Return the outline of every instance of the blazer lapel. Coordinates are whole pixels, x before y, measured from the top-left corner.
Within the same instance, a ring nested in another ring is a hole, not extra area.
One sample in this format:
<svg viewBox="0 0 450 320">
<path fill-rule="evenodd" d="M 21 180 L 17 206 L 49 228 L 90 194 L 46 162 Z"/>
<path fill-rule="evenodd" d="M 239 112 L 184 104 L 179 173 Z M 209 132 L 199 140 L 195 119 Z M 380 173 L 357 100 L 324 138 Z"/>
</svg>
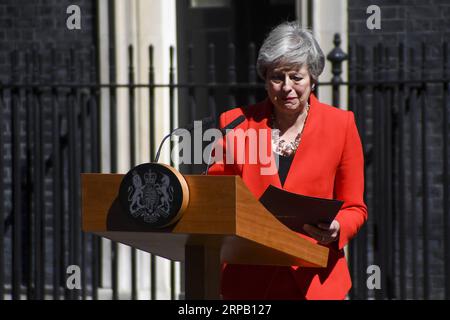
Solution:
<svg viewBox="0 0 450 320">
<path fill-rule="evenodd" d="M 247 155 L 251 153 L 258 153 L 257 158 L 257 162 L 254 164 L 250 164 L 246 161 L 244 173 L 244 179 L 248 177 L 247 184 L 255 196 L 255 197 L 259 198 L 270 184 L 271 184 L 281 189 L 281 183 L 279 177 L 274 155 L 272 149 L 272 141 L 271 139 L 272 131 L 269 125 L 269 121 L 273 108 L 273 106 L 268 98 L 262 102 L 257 111 L 249 122 L 249 128 L 255 131 L 257 135 L 258 146 L 257 150 L 252 150 L 249 147 L 248 138 L 246 147 Z M 262 152 L 266 152 L 267 154 L 260 155 Z M 268 163 L 262 163 L 270 160 Z"/>
<path fill-rule="evenodd" d="M 317 105 L 320 103 L 312 93 L 310 96 L 310 108 L 308 116 L 304 126 L 301 141 L 296 151 L 286 179 L 283 188 L 292 192 L 301 193 L 302 175 L 303 177 L 305 168 L 309 168 L 310 165 L 314 165 L 314 163 L 307 163 L 311 157 L 307 157 L 313 152 L 314 144 L 319 142 L 314 142 L 315 132 L 317 129 L 317 122 L 319 117 L 317 113 L 319 112 Z"/>
<path fill-rule="evenodd" d="M 302 171 L 315 163 L 310 163 L 313 157 L 308 157 L 311 153 L 315 143 L 314 138 L 320 116 L 318 114 L 319 110 L 318 105 L 320 103 L 312 93 L 310 99 L 310 109 L 308 117 L 303 130 L 302 139 L 300 145 L 295 153 L 294 158 L 283 186 L 281 185 L 276 162 L 273 152 L 271 139 L 272 131 L 269 125 L 270 116 L 273 110 L 273 106 L 268 98 L 257 107 L 257 110 L 249 122 L 249 128 L 255 130 L 258 135 L 258 150 L 250 150 L 247 138 L 246 142 L 246 152 L 248 157 L 250 152 L 260 152 L 259 149 L 261 147 L 268 152 L 266 158 L 270 156 L 270 162 L 266 164 L 261 163 L 261 159 L 260 155 L 256 156 L 258 160 L 256 164 L 249 164 L 249 160 L 244 164 L 243 179 L 256 198 L 259 198 L 270 184 L 276 187 L 291 191 L 297 193 L 302 193 L 302 177 L 305 173 Z M 261 140 L 259 134 L 261 130 L 265 130 L 265 135 L 263 134 L 264 139 Z M 267 144 L 265 146 L 260 143 L 263 141 Z"/>
</svg>

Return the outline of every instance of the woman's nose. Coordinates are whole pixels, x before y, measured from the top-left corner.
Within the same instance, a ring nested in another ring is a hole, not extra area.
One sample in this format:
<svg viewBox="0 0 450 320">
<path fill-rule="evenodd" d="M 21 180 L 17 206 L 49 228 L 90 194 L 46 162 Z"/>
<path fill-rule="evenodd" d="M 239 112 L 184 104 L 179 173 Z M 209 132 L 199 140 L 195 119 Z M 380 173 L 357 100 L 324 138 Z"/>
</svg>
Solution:
<svg viewBox="0 0 450 320">
<path fill-rule="evenodd" d="M 285 77 L 285 79 L 283 83 L 283 90 L 286 91 L 290 91 L 292 88 L 292 84 L 293 84 L 291 79 L 289 78 L 291 77 Z"/>
</svg>

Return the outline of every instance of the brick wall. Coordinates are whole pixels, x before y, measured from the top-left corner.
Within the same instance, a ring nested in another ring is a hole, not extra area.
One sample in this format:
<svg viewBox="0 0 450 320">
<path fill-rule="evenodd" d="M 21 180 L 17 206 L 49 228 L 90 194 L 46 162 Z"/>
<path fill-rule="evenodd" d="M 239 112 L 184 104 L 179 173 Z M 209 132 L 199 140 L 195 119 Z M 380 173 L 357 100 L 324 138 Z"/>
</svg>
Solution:
<svg viewBox="0 0 450 320">
<path fill-rule="evenodd" d="M 390 50 L 382 70 L 394 78 L 398 72 L 399 58 L 397 54 L 399 45 L 402 42 L 408 53 L 402 60 L 407 70 L 406 79 L 417 79 L 421 77 L 421 42 L 426 44 L 425 78 L 442 78 L 442 41 L 450 39 L 450 2 L 445 0 L 420 0 L 415 1 L 395 0 L 374 1 L 370 0 L 348 0 L 349 44 L 364 46 L 367 54 L 367 69 L 363 73 L 369 80 L 373 75 L 370 69 L 373 63 L 373 47 L 380 42 Z M 393 238 L 395 242 L 389 248 L 394 251 L 396 265 L 394 275 L 383 269 L 380 272 L 388 272 L 394 284 L 392 298 L 399 298 L 399 273 L 407 273 L 407 298 L 412 298 L 412 266 L 416 265 L 418 278 L 417 285 L 418 298 L 422 298 L 423 289 L 421 276 L 423 272 L 422 245 L 422 209 L 423 191 L 421 150 L 422 146 L 420 129 L 423 123 L 419 110 L 416 130 L 417 140 L 415 145 L 418 153 L 412 154 L 411 137 L 413 130 L 410 126 L 411 113 L 407 113 L 405 127 L 405 154 L 400 156 L 398 146 L 394 149 L 398 157 L 403 155 L 406 167 L 394 169 L 394 187 L 398 186 L 399 170 L 404 170 L 406 177 L 406 209 L 407 225 L 406 248 L 399 249 L 399 215 L 398 208 L 394 210 L 390 218 L 396 231 Z M 444 275 L 449 272 L 444 272 L 443 243 L 443 183 L 448 180 L 442 176 L 443 164 L 442 148 L 444 141 L 442 133 L 443 120 L 442 113 L 443 97 L 442 84 L 429 84 L 427 88 L 426 112 L 427 116 L 427 142 L 425 146 L 427 152 L 428 176 L 430 201 L 428 223 L 428 231 L 430 240 L 428 244 L 429 253 L 430 297 L 437 299 L 444 299 Z M 376 220 L 382 213 L 372 210 L 376 200 L 372 196 L 373 170 L 369 165 L 368 171 L 369 183 L 367 190 L 368 202 L 371 207 L 369 227 L 369 239 L 373 240 Z M 366 12 L 366 8 L 371 5 L 378 5 L 381 10 L 381 30 L 369 30 L 366 26 L 366 19 L 370 16 Z M 373 133 L 371 114 L 373 106 L 367 105 L 368 116 L 366 120 L 368 140 L 365 147 L 370 149 Z M 399 270 L 399 256 L 400 250 L 406 250 L 406 270 Z M 417 174 L 417 194 L 411 195 L 411 172 Z M 412 249 L 412 229 L 415 225 L 418 248 L 414 253 Z M 411 221 L 411 211 L 412 203 L 417 205 L 417 221 Z M 383 226 L 378 225 L 378 239 L 389 236 Z M 369 255 L 378 255 L 389 254 L 379 248 L 374 252 L 369 244 Z M 411 157 L 416 157 L 417 164 L 415 170 L 411 166 Z M 393 109 L 394 113 L 398 111 L 398 104 L 394 102 L 389 107 Z M 410 49 L 415 52 L 413 60 L 409 55 Z M 361 269 L 356 272 L 365 272 L 365 268 Z M 368 93 L 366 101 L 371 101 Z M 375 292 L 369 292 L 369 296 L 373 296 Z M 413 261 L 415 255 L 417 260 Z"/>
<path fill-rule="evenodd" d="M 38 0 L 34 1 L 18 0 L 1 0 L 0 5 L 0 82 L 5 83 L 27 82 L 34 78 L 40 82 L 68 82 L 68 73 L 72 65 L 68 64 L 69 50 L 74 48 L 77 74 L 74 80 L 78 82 L 87 80 L 92 66 L 89 54 L 91 49 L 95 51 L 96 37 L 95 1 L 91 0 Z M 0 129 L 3 133 L 4 144 L 0 153 L 6 165 L 2 173 L 6 188 L 0 192 L 4 192 L 5 200 L 6 231 L 5 244 L 5 274 L 7 283 L 11 278 L 12 191 L 11 193 L 12 173 L 11 91 L 7 88 L 4 92 L 3 111 L 3 116 L 0 120 Z M 52 275 L 52 223 L 54 214 L 61 214 L 52 207 L 52 169 L 44 171 L 44 191 L 46 267 L 46 281 L 51 283 Z M 29 151 L 33 144 L 27 145 L 25 141 L 36 133 L 27 126 L 33 126 L 34 121 L 26 123 L 26 114 L 33 114 L 27 106 L 24 97 L 22 101 L 20 134 L 21 142 L 21 170 L 24 175 L 33 173 L 33 169 L 27 165 L 34 160 Z M 43 147 L 44 159 L 49 160 L 51 151 L 52 127 L 51 97 L 48 92 L 41 97 L 43 117 Z M 81 10 L 81 30 L 69 30 L 66 25 L 66 21 L 69 16 L 66 12 L 68 5 L 78 5 Z M 22 219 L 30 219 L 32 202 L 32 183 L 24 179 L 23 184 L 24 191 Z M 27 260 L 31 252 L 28 243 L 24 243 L 23 281 L 27 281 L 28 270 L 33 267 Z M 61 136 L 67 132 L 66 119 L 63 115 L 65 111 L 65 99 L 63 94 L 60 101 Z M 25 240 L 30 232 L 29 226 L 24 222 L 22 233 Z M 33 65 L 39 55 L 41 56 L 41 67 L 35 71 Z M 55 58 L 51 58 L 50 51 L 51 47 L 55 48 Z M 18 51 L 12 56 L 13 49 Z M 27 65 L 27 57 L 31 65 Z M 23 98 L 26 93 L 22 90 Z"/>
<path fill-rule="evenodd" d="M 58 49 L 81 48 L 88 48 L 95 44 L 96 30 L 95 26 L 94 5 L 95 1 L 89 0 L 83 0 L 75 1 L 65 0 L 61 1 L 55 0 L 38 0 L 34 1 L 18 0 L 3 0 L 0 4 L 0 80 L 4 82 L 9 80 L 8 76 L 10 73 L 9 52 L 13 49 L 25 50 L 34 47 L 41 50 L 47 50 L 52 46 Z M 66 12 L 68 5 L 78 5 L 81 10 L 81 30 L 69 30 L 66 25 L 66 21 L 69 16 Z"/>
</svg>

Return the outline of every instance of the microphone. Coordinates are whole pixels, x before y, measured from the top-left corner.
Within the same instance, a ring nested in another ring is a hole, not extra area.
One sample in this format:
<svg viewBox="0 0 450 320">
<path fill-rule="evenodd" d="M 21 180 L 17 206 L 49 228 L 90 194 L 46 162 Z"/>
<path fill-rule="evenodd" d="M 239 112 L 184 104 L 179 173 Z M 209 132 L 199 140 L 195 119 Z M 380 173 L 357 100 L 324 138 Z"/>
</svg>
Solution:
<svg viewBox="0 0 450 320">
<path fill-rule="evenodd" d="M 223 136 L 226 136 L 227 132 L 235 128 L 244 121 L 245 121 L 246 118 L 243 114 L 235 119 L 223 128 L 219 130 L 221 131 Z M 213 147 L 212 147 L 209 153 L 209 155 L 206 169 L 204 173 L 206 176 L 209 168 L 211 164 L 211 158 Z"/>
<path fill-rule="evenodd" d="M 176 135 L 179 131 L 184 130 L 191 131 L 197 127 L 198 122 L 200 122 L 200 126 L 204 125 L 208 125 L 214 121 L 211 117 L 207 117 L 200 120 L 195 121 L 183 127 L 180 127 L 175 129 L 164 137 L 159 146 L 158 150 L 154 159 L 154 162 L 158 162 L 160 155 L 161 150 L 163 145 L 165 141 L 173 135 Z"/>
<path fill-rule="evenodd" d="M 242 115 L 238 117 L 223 128 L 219 130 L 221 131 L 223 135 L 226 135 L 227 131 L 227 130 L 231 130 L 238 126 L 241 123 L 246 119 L 244 115 Z"/>
</svg>

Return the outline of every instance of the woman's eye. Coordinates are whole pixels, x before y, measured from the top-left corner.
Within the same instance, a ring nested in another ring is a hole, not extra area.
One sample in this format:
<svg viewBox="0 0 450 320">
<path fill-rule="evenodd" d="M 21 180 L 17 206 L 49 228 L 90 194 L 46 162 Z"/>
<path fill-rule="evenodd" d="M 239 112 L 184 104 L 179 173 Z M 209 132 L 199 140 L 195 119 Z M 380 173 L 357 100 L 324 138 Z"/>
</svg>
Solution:
<svg viewBox="0 0 450 320">
<path fill-rule="evenodd" d="M 285 75 L 279 75 L 275 74 L 270 77 L 271 82 L 276 83 L 274 84 L 279 84 L 285 81 Z M 301 81 L 303 78 L 302 76 L 298 75 L 293 75 L 289 76 L 290 80 L 297 83 Z"/>
<path fill-rule="evenodd" d="M 281 76 L 277 76 L 275 75 L 271 77 L 271 81 L 278 83 L 283 81 L 285 79 Z"/>
</svg>

